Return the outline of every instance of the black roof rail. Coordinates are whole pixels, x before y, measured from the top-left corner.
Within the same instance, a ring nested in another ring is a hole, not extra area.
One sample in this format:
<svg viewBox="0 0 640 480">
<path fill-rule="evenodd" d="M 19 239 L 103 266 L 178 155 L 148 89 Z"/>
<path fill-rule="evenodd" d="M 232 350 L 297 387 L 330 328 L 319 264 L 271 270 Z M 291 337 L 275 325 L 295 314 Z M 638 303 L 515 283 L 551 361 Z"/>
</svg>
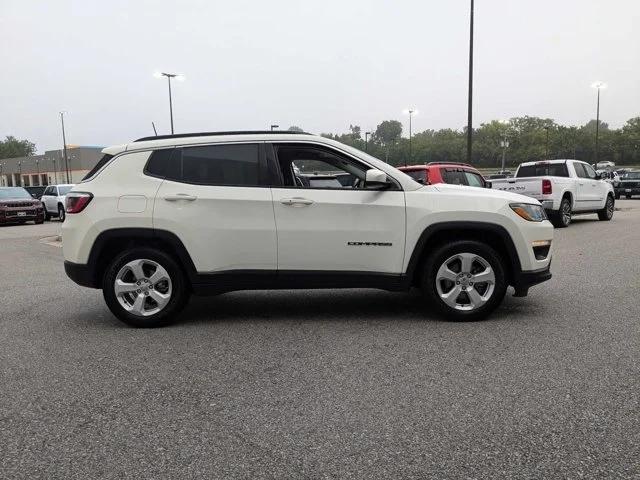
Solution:
<svg viewBox="0 0 640 480">
<path fill-rule="evenodd" d="M 178 138 L 198 137 L 203 136 L 213 136 L 236 135 L 274 134 L 299 134 L 312 135 L 307 132 L 292 131 L 260 130 L 248 131 L 229 131 L 207 132 L 202 132 L 186 133 L 162 135 L 144 137 L 134 140 L 134 142 L 138 142 L 152 140 L 156 140 Z"/>
<path fill-rule="evenodd" d="M 467 163 L 457 162 L 453 162 L 441 161 L 439 162 L 430 162 L 426 164 L 427 166 L 436 165 L 455 165 L 472 167 L 473 166 Z"/>
</svg>

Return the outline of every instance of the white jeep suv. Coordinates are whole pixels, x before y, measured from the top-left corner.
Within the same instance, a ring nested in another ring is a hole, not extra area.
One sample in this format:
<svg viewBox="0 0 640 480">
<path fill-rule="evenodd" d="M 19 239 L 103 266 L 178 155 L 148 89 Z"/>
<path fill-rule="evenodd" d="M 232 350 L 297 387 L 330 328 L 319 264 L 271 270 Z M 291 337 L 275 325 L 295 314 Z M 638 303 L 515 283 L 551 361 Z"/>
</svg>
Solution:
<svg viewBox="0 0 640 480">
<path fill-rule="evenodd" d="M 66 198 L 67 219 L 62 228 L 65 271 L 79 285 L 102 289 L 107 305 L 118 318 L 133 326 L 153 327 L 169 323 L 186 303 L 190 294 L 212 294 L 247 289 L 376 288 L 395 291 L 421 288 L 427 305 L 454 320 L 477 320 L 494 310 L 501 302 L 509 285 L 514 287 L 516 296 L 525 296 L 531 286 L 549 279 L 553 230 L 538 200 L 507 192 L 442 184 L 425 186 L 387 164 L 353 148 L 325 138 L 308 134 L 260 132 L 226 132 L 147 137 L 122 146 L 106 148 L 102 160 Z"/>
</svg>

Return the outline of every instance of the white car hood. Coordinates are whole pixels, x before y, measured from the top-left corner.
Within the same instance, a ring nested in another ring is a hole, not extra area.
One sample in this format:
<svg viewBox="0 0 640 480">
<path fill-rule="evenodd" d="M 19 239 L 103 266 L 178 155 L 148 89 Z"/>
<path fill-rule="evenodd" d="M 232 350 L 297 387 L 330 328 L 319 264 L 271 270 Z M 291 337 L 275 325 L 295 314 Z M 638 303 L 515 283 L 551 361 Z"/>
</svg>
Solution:
<svg viewBox="0 0 640 480">
<path fill-rule="evenodd" d="M 524 203 L 540 205 L 539 201 L 533 198 L 515 193 L 487 188 L 472 187 L 466 186 L 446 184 L 435 184 L 430 187 L 435 189 L 443 193 L 465 196 L 473 198 L 481 197 L 486 198 L 502 199 L 511 203 Z"/>
</svg>

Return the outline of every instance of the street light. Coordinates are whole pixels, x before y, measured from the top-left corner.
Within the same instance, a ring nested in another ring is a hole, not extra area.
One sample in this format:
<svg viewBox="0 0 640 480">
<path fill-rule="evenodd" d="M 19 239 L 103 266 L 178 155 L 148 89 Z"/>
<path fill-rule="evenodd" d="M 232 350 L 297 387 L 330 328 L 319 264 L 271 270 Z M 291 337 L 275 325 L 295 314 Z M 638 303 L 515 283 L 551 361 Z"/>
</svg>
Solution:
<svg viewBox="0 0 640 480">
<path fill-rule="evenodd" d="M 171 78 L 175 78 L 179 81 L 184 81 L 184 75 L 180 74 L 171 73 L 163 72 L 155 72 L 154 75 L 157 79 L 158 78 L 166 77 L 168 82 L 169 101 L 170 113 L 171 134 L 174 134 L 174 128 L 172 106 Z"/>
<path fill-rule="evenodd" d="M 591 87 L 597 89 L 597 107 L 596 130 L 596 135 L 595 139 L 596 143 L 595 148 L 595 161 L 596 169 L 599 159 L 599 122 L 600 100 L 600 90 L 606 88 L 607 86 L 604 82 L 600 81 L 592 83 Z"/>
<path fill-rule="evenodd" d="M 409 115 L 409 161 L 413 160 L 412 159 L 412 117 L 414 114 L 418 115 L 418 110 L 412 107 L 404 110 L 404 113 Z M 407 166 L 407 162 L 405 159 L 405 166 Z"/>
<path fill-rule="evenodd" d="M 279 128 L 279 125 L 275 124 L 271 124 L 273 125 L 270 125 L 270 130 L 273 131 L 275 130 L 273 129 Z"/>
<path fill-rule="evenodd" d="M 374 133 L 372 132 L 365 132 L 365 152 L 369 151 L 368 150 L 368 137 Z"/>
<path fill-rule="evenodd" d="M 66 179 L 67 183 L 70 183 L 70 178 L 68 161 L 67 152 L 66 138 L 64 120 L 64 114 L 69 112 L 61 111 L 60 114 L 62 128 L 63 144 L 64 158 L 66 174 Z"/>
<path fill-rule="evenodd" d="M 505 135 L 505 137 L 500 141 L 500 147 L 503 149 L 502 154 L 501 171 L 500 173 L 504 174 L 505 168 L 505 161 L 506 151 L 509 146 L 509 142 Z"/>
</svg>

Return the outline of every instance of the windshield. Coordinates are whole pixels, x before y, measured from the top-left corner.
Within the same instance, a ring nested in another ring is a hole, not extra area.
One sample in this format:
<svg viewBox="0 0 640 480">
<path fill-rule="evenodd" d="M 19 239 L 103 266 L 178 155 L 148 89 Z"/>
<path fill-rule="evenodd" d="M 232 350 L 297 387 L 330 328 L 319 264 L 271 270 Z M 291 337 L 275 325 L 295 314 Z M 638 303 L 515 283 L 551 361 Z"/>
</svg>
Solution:
<svg viewBox="0 0 640 480">
<path fill-rule="evenodd" d="M 6 188 L 0 188 L 0 199 L 32 199 L 31 195 L 22 187 L 10 187 Z"/>
<path fill-rule="evenodd" d="M 640 179 L 640 172 L 628 172 L 622 176 L 622 179 L 632 179 L 636 180 Z"/>
<path fill-rule="evenodd" d="M 65 195 L 74 187 L 72 186 L 60 186 L 58 187 L 59 195 L 61 196 Z"/>
</svg>

